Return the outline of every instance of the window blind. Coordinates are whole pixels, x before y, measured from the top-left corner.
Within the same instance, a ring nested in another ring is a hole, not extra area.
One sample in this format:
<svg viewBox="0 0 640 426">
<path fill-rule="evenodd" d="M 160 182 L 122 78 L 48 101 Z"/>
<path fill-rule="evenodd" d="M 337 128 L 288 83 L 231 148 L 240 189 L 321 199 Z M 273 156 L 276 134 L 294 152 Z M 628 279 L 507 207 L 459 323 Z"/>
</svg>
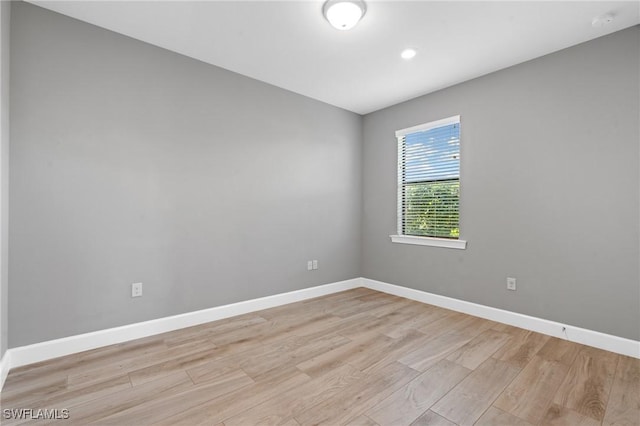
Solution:
<svg viewBox="0 0 640 426">
<path fill-rule="evenodd" d="M 405 235 L 458 239 L 459 235 L 460 159 L 460 120 L 458 116 L 395 132 L 398 139 L 398 234 Z"/>
</svg>

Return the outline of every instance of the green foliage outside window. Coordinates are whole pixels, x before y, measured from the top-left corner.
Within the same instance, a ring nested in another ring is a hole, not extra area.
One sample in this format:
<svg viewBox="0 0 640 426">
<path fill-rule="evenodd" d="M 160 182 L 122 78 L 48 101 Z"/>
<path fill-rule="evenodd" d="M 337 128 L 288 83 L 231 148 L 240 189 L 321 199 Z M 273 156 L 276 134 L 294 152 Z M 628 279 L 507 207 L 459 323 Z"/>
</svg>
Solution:
<svg viewBox="0 0 640 426">
<path fill-rule="evenodd" d="M 453 238 L 459 238 L 459 180 L 410 183 L 405 183 L 403 192 L 404 202 L 403 226 L 405 235 L 426 236 L 430 237 Z"/>
</svg>

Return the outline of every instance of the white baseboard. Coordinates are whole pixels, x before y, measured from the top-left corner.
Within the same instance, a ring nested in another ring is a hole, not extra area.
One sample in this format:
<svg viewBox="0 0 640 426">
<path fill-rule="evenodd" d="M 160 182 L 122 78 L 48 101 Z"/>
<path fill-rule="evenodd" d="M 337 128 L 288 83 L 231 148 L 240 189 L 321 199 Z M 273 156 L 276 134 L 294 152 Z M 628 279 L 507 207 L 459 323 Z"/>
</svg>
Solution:
<svg viewBox="0 0 640 426">
<path fill-rule="evenodd" d="M 355 278 L 350 280 L 342 281 L 304 289 L 201 310 L 118 327 L 62 338 L 10 349 L 5 353 L 5 358 L 9 355 L 8 369 L 22 366 L 79 352 L 128 341 L 226 318 L 334 293 L 355 288 L 361 287 L 361 278 Z"/>
<path fill-rule="evenodd" d="M 10 369 L 11 358 L 11 354 L 10 350 L 6 350 L 4 354 L 0 360 L 0 391 L 3 387 L 6 379 Z"/>
<path fill-rule="evenodd" d="M 363 287 L 472 315 L 606 350 L 640 359 L 640 342 L 556 322 L 421 291 L 365 278 L 355 278 L 348 280 L 304 289 L 158 319 L 39 343 L 10 349 L 6 351 L 0 362 L 0 391 L 10 369 L 75 353 L 158 334 L 256 311 L 356 288 Z"/>
<path fill-rule="evenodd" d="M 367 288 L 437 306 L 529 330 L 621 354 L 640 359 L 640 342 L 591 330 L 504 310 L 422 291 L 364 278 L 362 278 L 362 285 Z"/>
</svg>

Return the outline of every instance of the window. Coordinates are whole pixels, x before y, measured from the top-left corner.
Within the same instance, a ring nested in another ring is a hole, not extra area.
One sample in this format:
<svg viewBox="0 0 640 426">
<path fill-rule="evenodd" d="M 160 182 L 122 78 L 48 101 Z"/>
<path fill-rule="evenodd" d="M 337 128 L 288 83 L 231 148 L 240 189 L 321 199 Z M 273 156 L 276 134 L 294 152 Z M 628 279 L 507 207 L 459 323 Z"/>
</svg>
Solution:
<svg viewBox="0 0 640 426">
<path fill-rule="evenodd" d="M 402 130 L 396 132 L 398 143 L 398 235 L 391 236 L 393 242 L 436 246 L 465 249 L 467 243 L 459 238 L 460 163 L 460 117 L 456 116 Z"/>
</svg>

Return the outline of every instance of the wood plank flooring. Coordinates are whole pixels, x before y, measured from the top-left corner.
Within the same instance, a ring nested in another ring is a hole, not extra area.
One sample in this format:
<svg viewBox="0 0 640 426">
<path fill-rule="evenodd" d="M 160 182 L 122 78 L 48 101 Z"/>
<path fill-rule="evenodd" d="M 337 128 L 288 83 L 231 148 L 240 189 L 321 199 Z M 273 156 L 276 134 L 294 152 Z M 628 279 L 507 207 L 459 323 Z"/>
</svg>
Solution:
<svg viewBox="0 0 640 426">
<path fill-rule="evenodd" d="M 361 288 L 72 355 L 12 370 L 0 395 L 2 424 L 134 424 L 246 426 L 255 424 L 292 426 L 317 424 L 338 425 L 640 425 L 640 360 L 581 345 L 367 289 Z M 7 418 L 5 409 L 68 410 L 69 419 L 49 421 Z"/>
</svg>

